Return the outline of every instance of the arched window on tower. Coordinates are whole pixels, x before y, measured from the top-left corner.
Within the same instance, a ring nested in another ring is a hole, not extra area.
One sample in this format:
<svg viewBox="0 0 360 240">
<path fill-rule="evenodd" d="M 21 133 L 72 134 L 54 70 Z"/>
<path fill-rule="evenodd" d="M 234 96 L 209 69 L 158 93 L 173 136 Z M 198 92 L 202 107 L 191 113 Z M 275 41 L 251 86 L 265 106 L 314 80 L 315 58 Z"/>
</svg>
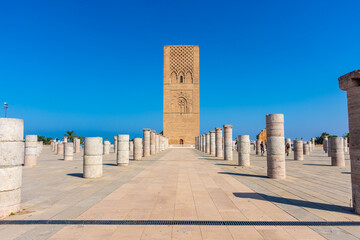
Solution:
<svg viewBox="0 0 360 240">
<path fill-rule="evenodd" d="M 185 98 L 181 97 L 178 99 L 179 112 L 182 113 L 186 113 L 187 111 L 187 100 Z"/>
<path fill-rule="evenodd" d="M 183 76 L 180 76 L 180 83 L 183 83 Z"/>
</svg>

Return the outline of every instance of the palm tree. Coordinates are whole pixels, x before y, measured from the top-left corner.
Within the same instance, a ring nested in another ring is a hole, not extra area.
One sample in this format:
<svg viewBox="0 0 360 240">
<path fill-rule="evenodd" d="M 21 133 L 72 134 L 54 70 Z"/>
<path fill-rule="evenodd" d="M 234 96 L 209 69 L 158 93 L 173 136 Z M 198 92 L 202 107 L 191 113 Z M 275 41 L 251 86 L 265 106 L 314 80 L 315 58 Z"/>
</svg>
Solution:
<svg viewBox="0 0 360 240">
<path fill-rule="evenodd" d="M 76 137 L 76 135 L 74 131 L 67 131 L 65 135 L 64 136 L 68 137 L 71 142 L 73 142 L 74 137 Z"/>
</svg>

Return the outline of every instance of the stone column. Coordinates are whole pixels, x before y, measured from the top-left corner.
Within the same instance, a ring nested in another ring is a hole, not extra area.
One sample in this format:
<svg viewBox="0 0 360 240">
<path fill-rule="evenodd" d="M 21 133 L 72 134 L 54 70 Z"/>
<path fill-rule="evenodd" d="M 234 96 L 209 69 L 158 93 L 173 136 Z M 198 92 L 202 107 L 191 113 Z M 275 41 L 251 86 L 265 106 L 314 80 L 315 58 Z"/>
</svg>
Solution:
<svg viewBox="0 0 360 240">
<path fill-rule="evenodd" d="M 152 155 L 156 154 L 156 134 L 155 130 L 151 130 L 150 133 L 150 154 Z"/>
<path fill-rule="evenodd" d="M 297 140 L 295 140 L 294 143 L 294 160 L 304 160 L 303 153 L 303 141 Z"/>
<path fill-rule="evenodd" d="M 117 136 L 114 136 L 114 153 L 117 154 L 117 150 L 118 144 L 117 145 L 118 139 L 117 141 Z"/>
<path fill-rule="evenodd" d="M 345 153 L 348 152 L 348 138 L 346 137 L 344 137 L 344 151 Z"/>
<path fill-rule="evenodd" d="M 164 145 L 165 145 L 164 141 L 164 137 L 161 135 L 159 135 L 160 141 L 160 152 L 164 150 Z"/>
<path fill-rule="evenodd" d="M 133 148 L 134 150 L 133 141 L 132 139 L 130 142 L 129 140 L 129 153 L 132 154 L 133 154 Z"/>
<path fill-rule="evenodd" d="M 344 145 L 342 137 L 332 137 L 331 139 L 330 137 L 331 153 L 331 165 L 334 166 L 345 167 L 345 166 Z"/>
<path fill-rule="evenodd" d="M 315 148 L 315 144 L 316 146 L 315 142 L 315 138 L 311 138 L 312 148 L 313 151 Z"/>
<path fill-rule="evenodd" d="M 37 144 L 37 156 L 41 156 L 40 155 L 43 149 L 43 142 L 42 141 L 38 141 Z"/>
<path fill-rule="evenodd" d="M 160 151 L 160 137 L 158 133 L 156 133 L 155 136 L 155 153 L 159 153 Z"/>
<path fill-rule="evenodd" d="M 323 150 L 326 152 L 324 153 L 328 153 L 328 138 L 326 135 L 323 139 Z"/>
<path fill-rule="evenodd" d="M 308 156 L 306 155 L 310 155 L 310 146 L 309 142 L 304 142 L 303 145 L 303 155 Z"/>
<path fill-rule="evenodd" d="M 54 151 L 54 140 L 50 140 L 50 144 L 51 142 L 50 147 L 51 151 Z"/>
<path fill-rule="evenodd" d="M 165 135 L 165 150 L 168 149 L 168 139 Z"/>
<path fill-rule="evenodd" d="M 353 202 L 354 211 L 360 215 L 360 140 L 359 142 L 360 136 L 360 70 L 356 70 L 345 75 L 339 78 L 339 85 L 341 90 L 347 91 L 348 110 L 349 132 L 349 147 L 351 167 L 351 175 Z"/>
<path fill-rule="evenodd" d="M 69 142 L 65 142 L 67 143 L 64 143 L 64 161 L 69 161 L 73 160 L 73 156 L 74 152 L 73 143 Z"/>
<path fill-rule="evenodd" d="M 201 135 L 202 141 L 201 151 L 204 152 L 205 152 L 205 135 L 203 135 L 205 134 Z"/>
<path fill-rule="evenodd" d="M 74 149 L 75 147 L 75 153 L 80 153 L 81 149 L 80 145 L 81 147 L 81 140 L 79 138 L 75 138 L 74 140 L 75 142 L 74 146 L 75 145 Z"/>
<path fill-rule="evenodd" d="M 215 131 L 210 131 L 210 155 L 214 156 L 216 155 L 216 151 L 215 136 Z"/>
<path fill-rule="evenodd" d="M 232 144 L 232 125 L 223 125 L 224 133 L 224 160 L 231 160 L 233 159 Z"/>
<path fill-rule="evenodd" d="M 23 140 L 24 132 L 24 124 L 22 119 L 4 118 L 0 118 L 0 219 L 9 216 L 9 214 L 20 211 L 21 194 L 22 176 L 22 164 L 24 160 L 24 144 Z"/>
<path fill-rule="evenodd" d="M 150 151 L 150 143 L 151 145 L 150 140 L 151 142 L 150 137 L 150 129 L 145 129 L 144 127 L 143 132 L 143 157 L 147 157 L 150 156 L 151 152 Z"/>
<path fill-rule="evenodd" d="M 118 146 L 117 161 L 117 165 L 120 166 L 127 166 L 129 163 L 129 135 L 125 135 L 119 135 L 117 136 L 118 140 Z"/>
<path fill-rule="evenodd" d="M 57 155 L 58 144 L 57 140 L 55 143 L 54 141 L 54 151 Z"/>
<path fill-rule="evenodd" d="M 133 141 L 134 142 L 133 149 L 133 154 L 134 160 L 142 160 L 143 148 L 142 138 L 134 138 Z"/>
<path fill-rule="evenodd" d="M 63 155 L 64 153 L 64 143 L 63 142 L 59 142 L 57 146 L 57 155 Z"/>
<path fill-rule="evenodd" d="M 284 114 L 270 114 L 266 116 L 266 120 L 267 142 L 267 173 L 269 178 L 282 179 L 286 179 L 285 158 L 284 133 Z"/>
<path fill-rule="evenodd" d="M 110 142 L 106 140 L 105 142 L 104 140 L 103 149 L 103 155 L 109 155 L 110 151 Z"/>
<path fill-rule="evenodd" d="M 327 147 L 328 157 L 331 157 L 331 146 L 330 141 L 331 137 L 330 136 L 327 143 Z"/>
<path fill-rule="evenodd" d="M 102 176 L 103 174 L 102 153 L 103 155 L 103 143 L 102 145 L 103 139 L 100 137 L 85 137 L 84 146 L 84 152 L 83 177 L 86 178 L 98 178 Z"/>
<path fill-rule="evenodd" d="M 250 166 L 250 142 L 249 135 L 238 135 L 237 143 L 238 159 L 238 165 L 247 167 Z"/>
<path fill-rule="evenodd" d="M 290 138 L 286 138 L 285 141 L 285 147 L 288 143 L 290 145 L 290 149 L 289 152 L 290 154 L 292 150 L 291 143 L 291 139 Z"/>
<path fill-rule="evenodd" d="M 24 162 L 24 166 L 30 166 L 28 167 L 36 166 L 37 162 L 37 135 L 26 135 L 25 138 L 25 153 Z"/>
<path fill-rule="evenodd" d="M 216 150 L 216 157 L 221 157 L 221 158 L 223 157 L 223 153 L 222 138 L 222 128 L 215 128 L 215 140 L 216 148 L 215 146 Z"/>
<path fill-rule="evenodd" d="M 258 140 L 256 142 L 256 155 L 260 155 L 261 153 L 261 145 L 260 147 L 261 142 L 262 141 Z"/>
<path fill-rule="evenodd" d="M 206 133 L 205 134 L 205 153 L 211 154 L 210 153 L 210 133 L 208 132 Z"/>
</svg>

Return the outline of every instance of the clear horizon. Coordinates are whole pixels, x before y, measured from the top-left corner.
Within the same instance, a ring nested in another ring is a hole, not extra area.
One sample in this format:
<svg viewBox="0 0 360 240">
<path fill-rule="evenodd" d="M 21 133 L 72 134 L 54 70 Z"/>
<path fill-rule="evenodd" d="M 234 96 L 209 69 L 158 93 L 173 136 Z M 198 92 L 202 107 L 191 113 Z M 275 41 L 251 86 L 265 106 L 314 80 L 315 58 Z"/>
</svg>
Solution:
<svg viewBox="0 0 360 240">
<path fill-rule="evenodd" d="M 200 45 L 200 131 L 203 133 L 226 124 L 233 124 L 233 138 L 241 134 L 249 134 L 252 141 L 265 126 L 265 114 L 283 113 L 285 117 L 285 137 L 310 139 L 324 132 L 340 136 L 348 132 L 348 123 L 346 93 L 339 89 L 337 78 L 359 68 L 360 32 L 354 31 L 359 25 L 357 10 L 360 6 L 359 1 L 303 1 L 250 2 L 246 1 L 185 1 L 180 4 L 168 1 L 106 2 L 90 1 L 84 2 L 13 1 L 1 3 L 0 14 L 0 25 L 3 36 L 0 40 L 0 76 L 1 82 L 0 103 L 9 103 L 8 118 L 24 118 L 25 134 L 35 134 L 50 137 L 62 137 L 66 131 L 73 130 L 80 136 L 99 136 L 113 140 L 112 136 L 119 134 L 130 134 L 130 138 L 142 136 L 142 128 L 149 128 L 162 132 L 163 82 L 163 45 Z M 4 109 L 1 105 L 0 117 L 4 117 Z"/>
</svg>

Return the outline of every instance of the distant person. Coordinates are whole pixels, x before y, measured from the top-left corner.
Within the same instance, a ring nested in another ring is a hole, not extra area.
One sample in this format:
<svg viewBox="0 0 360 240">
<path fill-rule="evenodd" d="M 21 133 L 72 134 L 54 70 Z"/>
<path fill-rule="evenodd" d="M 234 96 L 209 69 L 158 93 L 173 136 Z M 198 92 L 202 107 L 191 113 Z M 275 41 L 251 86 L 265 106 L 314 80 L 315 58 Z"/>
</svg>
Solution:
<svg viewBox="0 0 360 240">
<path fill-rule="evenodd" d="M 289 143 L 287 143 L 286 146 L 286 152 L 287 156 L 289 156 L 290 150 L 291 147 Z"/>
<path fill-rule="evenodd" d="M 265 151 L 263 142 L 260 143 L 261 152 L 261 156 L 264 156 Z"/>
</svg>

